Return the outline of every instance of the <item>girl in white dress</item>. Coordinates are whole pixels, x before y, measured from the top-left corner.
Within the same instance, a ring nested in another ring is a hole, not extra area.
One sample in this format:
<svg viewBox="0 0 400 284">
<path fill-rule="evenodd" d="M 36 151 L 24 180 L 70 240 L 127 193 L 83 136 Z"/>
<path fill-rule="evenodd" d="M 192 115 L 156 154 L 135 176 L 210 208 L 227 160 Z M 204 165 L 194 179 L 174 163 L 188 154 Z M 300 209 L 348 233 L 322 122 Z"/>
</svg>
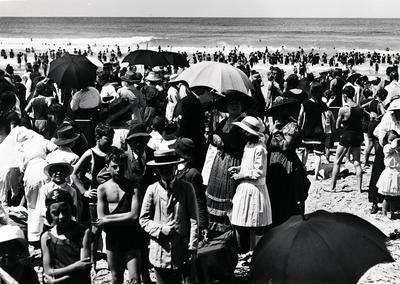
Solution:
<svg viewBox="0 0 400 284">
<path fill-rule="evenodd" d="M 381 174 L 377 183 L 378 192 L 385 196 L 382 208 L 382 214 L 386 215 L 388 208 L 390 210 L 392 220 L 394 218 L 393 214 L 392 201 L 393 196 L 400 196 L 400 135 L 396 131 L 392 130 L 388 131 L 383 140 L 383 148 L 385 169 Z"/>
<path fill-rule="evenodd" d="M 241 252 L 249 252 L 250 257 L 256 245 L 257 235 L 263 235 L 264 227 L 272 223 L 272 218 L 270 201 L 265 179 L 266 173 L 266 164 L 267 152 L 263 138 L 264 123 L 255 117 L 247 116 L 240 122 L 233 123 L 243 129 L 244 136 L 247 141 L 241 163 L 240 167 L 232 167 L 228 169 L 230 175 L 238 184 L 233 200 L 233 204 L 231 220 L 232 225 L 234 225 L 238 240 L 239 245 Z"/>
</svg>

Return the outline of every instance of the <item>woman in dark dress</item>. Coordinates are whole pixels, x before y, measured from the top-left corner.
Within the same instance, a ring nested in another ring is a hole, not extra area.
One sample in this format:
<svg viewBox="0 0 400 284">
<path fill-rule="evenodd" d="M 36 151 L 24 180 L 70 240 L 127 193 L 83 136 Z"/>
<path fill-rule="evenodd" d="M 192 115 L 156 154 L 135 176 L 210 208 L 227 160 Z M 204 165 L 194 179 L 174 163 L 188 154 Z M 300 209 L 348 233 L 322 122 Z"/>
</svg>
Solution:
<svg viewBox="0 0 400 284">
<path fill-rule="evenodd" d="M 218 150 L 211 171 L 206 192 L 207 202 L 207 207 L 209 216 L 209 229 L 211 232 L 222 233 L 226 231 L 230 228 L 230 224 L 228 216 L 232 208 L 232 200 L 237 186 L 228 174 L 228 168 L 241 165 L 240 164 L 246 142 L 242 137 L 240 129 L 232 123 L 241 121 L 246 116 L 244 110 L 250 105 L 252 101 L 251 97 L 237 91 L 227 91 L 222 99 L 218 102 L 217 107 L 221 112 L 226 112 L 230 115 L 218 124 L 212 138 L 212 143 Z"/>
<path fill-rule="evenodd" d="M 266 140 L 268 152 L 266 182 L 271 202 L 272 212 L 272 225 L 276 226 L 284 222 L 291 216 L 299 214 L 304 210 L 304 203 L 308 195 L 308 191 L 310 183 L 306 176 L 306 172 L 303 165 L 298 157 L 296 153 L 296 148 L 299 143 L 300 137 L 299 127 L 296 120 L 292 117 L 298 108 L 298 101 L 296 100 L 283 97 L 277 97 L 274 101 L 270 109 L 267 110 L 266 115 L 273 117 L 274 124 Z"/>
<path fill-rule="evenodd" d="M 323 155 L 325 150 L 324 143 L 325 139 L 325 135 L 322 123 L 322 113 L 328 110 L 326 104 L 322 102 L 323 91 L 321 83 L 313 82 L 310 87 L 311 99 L 303 100 L 301 107 L 298 122 L 302 132 L 302 143 L 304 144 L 305 148 L 303 153 L 302 162 L 305 166 L 307 163 L 308 153 L 313 150 L 315 158 L 314 164 L 315 169 L 315 178 L 317 181 L 321 163 L 321 155 Z"/>
</svg>

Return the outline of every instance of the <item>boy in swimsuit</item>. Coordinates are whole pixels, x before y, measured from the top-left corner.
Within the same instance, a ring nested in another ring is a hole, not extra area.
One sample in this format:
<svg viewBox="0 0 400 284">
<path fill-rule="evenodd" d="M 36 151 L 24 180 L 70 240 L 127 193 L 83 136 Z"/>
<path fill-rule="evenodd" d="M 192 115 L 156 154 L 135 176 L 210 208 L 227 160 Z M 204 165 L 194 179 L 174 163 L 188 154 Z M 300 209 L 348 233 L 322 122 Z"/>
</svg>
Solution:
<svg viewBox="0 0 400 284">
<path fill-rule="evenodd" d="M 356 175 L 360 192 L 362 188 L 362 171 L 360 161 L 360 147 L 363 141 L 362 122 L 362 110 L 353 100 L 355 93 L 353 86 L 346 86 L 343 90 L 343 98 L 345 102 L 345 105 L 339 109 L 336 127 L 338 129 L 342 126 L 343 131 L 337 148 L 332 175 L 331 191 L 335 191 L 336 184 L 341 162 L 349 149 L 353 157 L 353 164 L 356 170 Z"/>
<path fill-rule="evenodd" d="M 112 279 L 113 283 L 123 283 L 125 267 L 127 267 L 129 274 L 129 283 L 140 283 L 139 273 L 140 273 L 140 257 L 141 233 L 138 221 L 140 206 L 138 198 L 138 188 L 134 184 L 123 177 L 126 160 L 123 155 L 123 151 L 115 148 L 106 156 L 106 167 L 112 178 L 98 187 L 97 210 L 98 218 L 95 225 L 104 229 L 106 233 L 106 247 L 108 263 L 111 271 Z"/>
</svg>

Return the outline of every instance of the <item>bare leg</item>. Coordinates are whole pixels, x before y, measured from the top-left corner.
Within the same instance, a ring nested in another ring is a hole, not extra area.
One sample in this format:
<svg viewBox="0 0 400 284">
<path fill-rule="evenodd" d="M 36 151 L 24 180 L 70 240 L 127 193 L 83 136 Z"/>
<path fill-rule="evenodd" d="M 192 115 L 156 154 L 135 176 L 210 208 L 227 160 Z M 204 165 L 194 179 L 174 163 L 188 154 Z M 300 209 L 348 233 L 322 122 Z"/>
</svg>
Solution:
<svg viewBox="0 0 400 284">
<path fill-rule="evenodd" d="M 388 207 L 387 197 L 386 195 L 384 201 L 383 199 L 382 208 L 382 214 L 386 216 Z"/>
<path fill-rule="evenodd" d="M 140 267 L 141 257 L 140 253 L 140 249 L 136 249 L 131 251 L 127 253 L 128 256 L 127 267 L 129 275 L 129 283 L 136 284 L 140 283 Z"/>
<path fill-rule="evenodd" d="M 317 181 L 319 173 L 321 166 L 321 154 L 317 153 L 314 153 L 315 158 L 314 161 L 315 167 L 314 165 L 315 169 L 315 178 Z"/>
<path fill-rule="evenodd" d="M 110 270 L 113 284 L 122 284 L 124 280 L 124 273 L 125 267 L 123 257 L 124 256 L 120 253 L 115 251 L 111 251 L 107 250 L 107 255 L 108 263 Z"/>
<path fill-rule="evenodd" d="M 340 165 L 343 159 L 347 152 L 348 148 L 346 148 L 340 145 L 338 145 L 336 152 L 333 168 L 332 173 L 332 177 L 331 190 L 334 191 L 336 186 L 337 178 L 340 169 Z"/>
<path fill-rule="evenodd" d="M 350 151 L 351 151 L 353 158 L 353 164 L 356 170 L 356 175 L 358 183 L 358 187 L 360 192 L 362 191 L 362 172 L 360 160 L 360 147 L 352 147 Z"/>
<path fill-rule="evenodd" d="M 369 158 L 371 151 L 374 146 L 374 144 L 373 139 L 369 139 L 367 140 L 368 142 L 366 146 L 365 153 L 365 162 L 364 162 L 366 166 L 369 165 Z"/>
</svg>

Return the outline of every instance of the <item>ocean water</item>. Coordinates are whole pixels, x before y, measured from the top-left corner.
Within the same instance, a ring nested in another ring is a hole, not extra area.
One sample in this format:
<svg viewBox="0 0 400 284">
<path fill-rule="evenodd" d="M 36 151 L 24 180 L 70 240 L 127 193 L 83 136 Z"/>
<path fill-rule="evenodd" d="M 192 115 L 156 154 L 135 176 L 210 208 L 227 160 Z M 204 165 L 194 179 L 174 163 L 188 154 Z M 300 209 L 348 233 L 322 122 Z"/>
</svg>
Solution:
<svg viewBox="0 0 400 284">
<path fill-rule="evenodd" d="M 138 44 L 142 47 L 156 48 L 160 45 L 164 48 L 178 49 L 190 47 L 195 49 L 210 48 L 221 48 L 225 46 L 227 49 L 237 46 L 248 49 L 262 49 L 268 46 L 270 50 L 283 48 L 290 49 L 296 49 L 300 46 L 306 49 L 312 48 L 327 51 L 360 49 L 365 50 L 383 50 L 400 51 L 400 19 L 325 19 L 309 18 L 305 19 L 283 18 L 0 18 L 0 44 L 15 44 L 39 41 L 55 44 L 96 44 L 100 45 L 115 44 L 134 47 Z"/>
</svg>

